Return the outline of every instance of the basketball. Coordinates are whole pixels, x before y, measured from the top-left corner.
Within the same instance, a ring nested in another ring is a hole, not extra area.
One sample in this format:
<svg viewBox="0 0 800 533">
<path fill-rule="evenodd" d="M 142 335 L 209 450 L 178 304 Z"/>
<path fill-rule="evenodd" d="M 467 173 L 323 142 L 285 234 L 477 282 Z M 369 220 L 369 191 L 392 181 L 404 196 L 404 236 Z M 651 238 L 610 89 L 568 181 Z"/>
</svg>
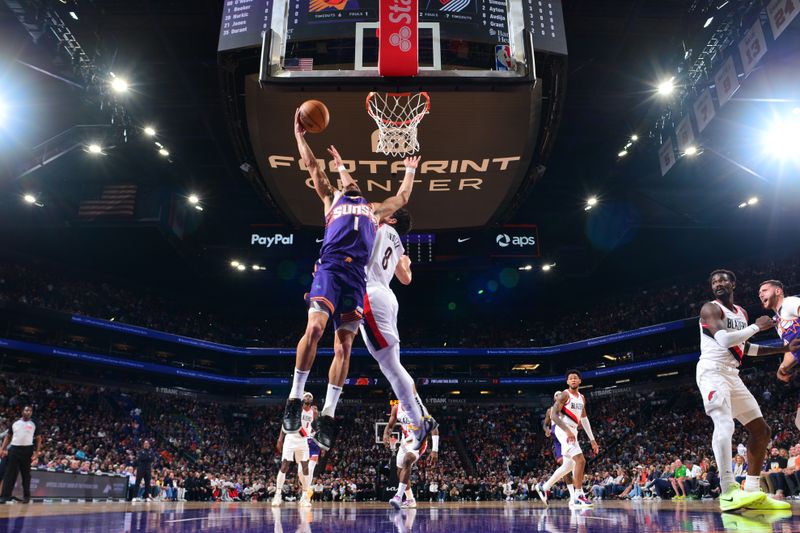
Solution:
<svg viewBox="0 0 800 533">
<path fill-rule="evenodd" d="M 302 125 L 309 133 L 317 133 L 321 132 L 328 126 L 330 118 L 329 112 L 325 104 L 317 100 L 306 100 L 300 107 L 300 113 L 299 118 Z"/>
</svg>

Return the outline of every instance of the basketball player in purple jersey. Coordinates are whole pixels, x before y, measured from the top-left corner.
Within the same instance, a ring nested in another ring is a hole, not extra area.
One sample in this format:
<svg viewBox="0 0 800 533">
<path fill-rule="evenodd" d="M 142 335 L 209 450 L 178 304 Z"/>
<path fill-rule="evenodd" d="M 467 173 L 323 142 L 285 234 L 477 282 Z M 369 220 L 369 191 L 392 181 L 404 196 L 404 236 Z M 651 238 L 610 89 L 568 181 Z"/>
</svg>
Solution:
<svg viewBox="0 0 800 533">
<path fill-rule="evenodd" d="M 404 160 L 406 167 L 404 179 L 396 195 L 380 203 L 369 203 L 362 197 L 360 189 L 342 164 L 338 169 L 343 187 L 341 191 L 334 188 L 305 140 L 305 130 L 299 122 L 299 110 L 295 113 L 294 128 L 299 153 L 312 179 L 315 190 L 323 202 L 326 226 L 320 257 L 316 263 L 311 290 L 307 296 L 308 316 L 305 333 L 298 344 L 292 388 L 284 412 L 282 426 L 284 433 L 297 433 L 301 426 L 302 397 L 306 381 L 315 358 L 318 343 L 331 317 L 334 325 L 334 357 L 329 370 L 326 399 L 320 416 L 315 421 L 313 438 L 323 450 L 330 450 L 336 434 L 335 409 L 348 371 L 352 342 L 358 330 L 363 314 L 363 300 L 366 289 L 366 267 L 373 247 L 378 220 L 385 215 L 393 213 L 408 203 L 420 157 L 409 157 Z M 332 146 L 328 151 L 339 161 L 338 153 Z"/>
</svg>

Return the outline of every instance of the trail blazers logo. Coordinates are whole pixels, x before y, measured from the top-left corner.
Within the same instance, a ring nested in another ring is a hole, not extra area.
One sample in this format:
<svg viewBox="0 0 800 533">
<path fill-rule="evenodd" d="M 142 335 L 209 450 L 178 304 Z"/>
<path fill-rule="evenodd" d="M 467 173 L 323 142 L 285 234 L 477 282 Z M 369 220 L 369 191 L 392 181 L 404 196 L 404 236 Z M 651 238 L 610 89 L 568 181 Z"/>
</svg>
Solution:
<svg viewBox="0 0 800 533">
<path fill-rule="evenodd" d="M 428 7 L 429 10 L 436 9 L 436 4 L 438 3 L 440 7 L 438 8 L 440 11 L 455 12 L 460 12 L 465 10 L 470 4 L 472 0 L 429 0 Z"/>
</svg>

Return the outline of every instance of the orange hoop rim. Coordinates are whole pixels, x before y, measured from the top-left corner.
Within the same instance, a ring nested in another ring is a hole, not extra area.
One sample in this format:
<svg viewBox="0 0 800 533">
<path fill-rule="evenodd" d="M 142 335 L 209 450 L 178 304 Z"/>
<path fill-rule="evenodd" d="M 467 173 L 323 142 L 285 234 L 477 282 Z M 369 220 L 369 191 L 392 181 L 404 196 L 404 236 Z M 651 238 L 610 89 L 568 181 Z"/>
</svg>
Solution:
<svg viewBox="0 0 800 533">
<path fill-rule="evenodd" d="M 425 109 L 408 120 L 402 121 L 395 121 L 387 120 L 381 117 L 376 117 L 372 112 L 370 105 L 371 98 L 379 93 L 371 90 L 368 94 L 365 101 L 365 106 L 368 114 L 375 120 L 380 120 L 383 124 L 397 127 L 410 125 L 421 120 L 422 117 L 429 112 L 431 104 L 430 95 L 425 91 L 421 91 L 417 93 L 409 92 L 389 92 L 385 93 L 386 97 L 409 97 L 413 94 L 423 95 L 426 101 Z"/>
</svg>

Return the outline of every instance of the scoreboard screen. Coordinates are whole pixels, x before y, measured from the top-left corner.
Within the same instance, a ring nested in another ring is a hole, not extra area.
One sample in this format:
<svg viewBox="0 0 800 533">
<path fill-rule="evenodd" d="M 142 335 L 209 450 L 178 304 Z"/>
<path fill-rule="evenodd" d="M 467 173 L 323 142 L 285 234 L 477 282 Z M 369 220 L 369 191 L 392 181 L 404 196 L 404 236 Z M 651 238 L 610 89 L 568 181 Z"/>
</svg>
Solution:
<svg viewBox="0 0 800 533">
<path fill-rule="evenodd" d="M 441 39 L 446 39 L 505 44 L 509 42 L 507 5 L 505 0 L 419 0 L 419 22 L 439 22 Z M 349 38 L 354 35 L 354 23 L 359 22 L 378 22 L 378 0 L 289 0 L 287 36 L 288 40 L 303 41 L 326 39 Z M 218 51 L 225 51 L 258 46 L 262 43 L 263 32 L 270 27 L 273 0 L 224 0 Z M 567 54 L 566 40 L 561 0 L 511 0 L 522 3 L 524 25 L 533 35 L 535 49 L 562 54 Z"/>
</svg>

